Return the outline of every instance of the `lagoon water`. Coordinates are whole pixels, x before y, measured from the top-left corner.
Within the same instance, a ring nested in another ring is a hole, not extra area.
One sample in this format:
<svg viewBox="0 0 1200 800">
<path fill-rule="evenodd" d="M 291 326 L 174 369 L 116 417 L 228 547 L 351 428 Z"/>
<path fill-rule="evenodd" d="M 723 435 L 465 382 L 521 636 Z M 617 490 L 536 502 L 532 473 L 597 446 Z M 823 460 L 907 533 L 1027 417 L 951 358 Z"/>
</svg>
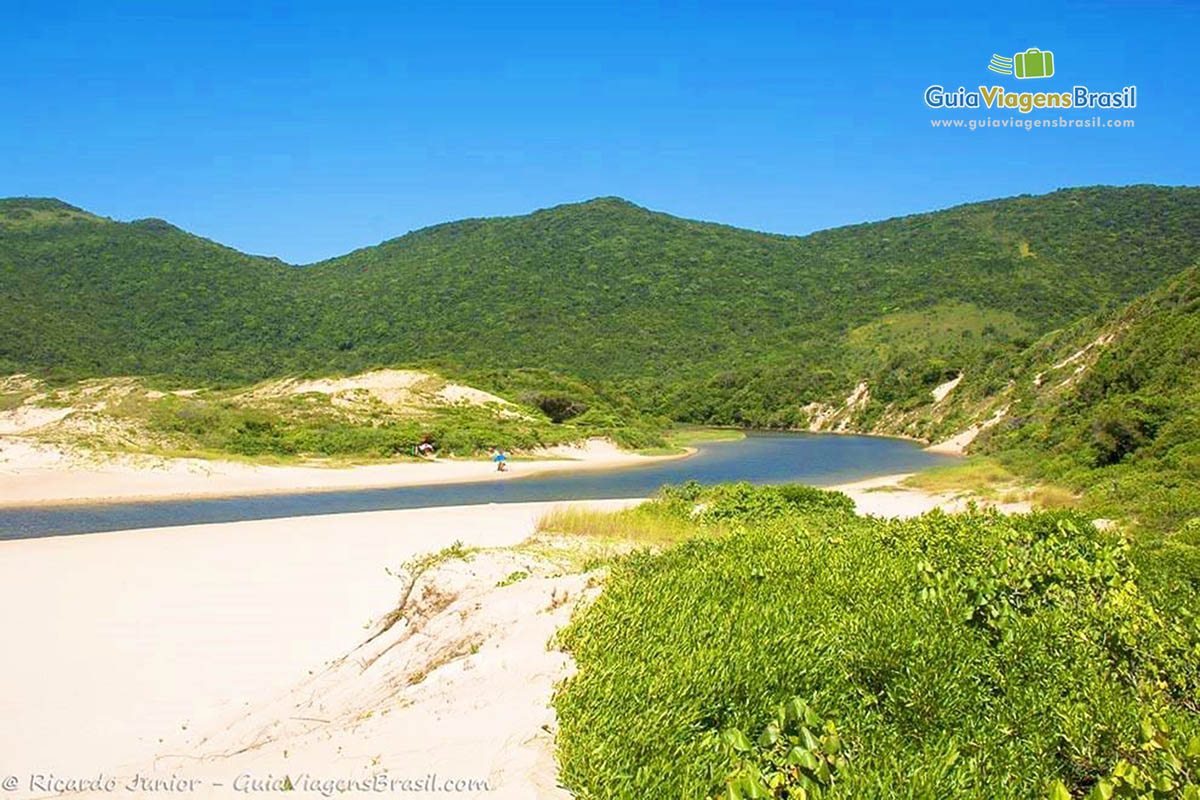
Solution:
<svg viewBox="0 0 1200 800">
<path fill-rule="evenodd" d="M 796 482 L 817 485 L 831 485 L 886 474 L 914 471 L 953 461 L 953 457 L 928 453 L 913 443 L 897 439 L 849 435 L 752 432 L 744 440 L 703 444 L 692 457 L 617 469 L 562 472 L 491 482 L 228 498 L 0 509 L 0 540 L 142 528 L 380 510 L 499 503 L 647 497 L 663 485 L 693 480 L 706 484 L 744 480 L 758 484 Z M 512 464 L 514 472 L 522 469 L 519 461 Z"/>
</svg>

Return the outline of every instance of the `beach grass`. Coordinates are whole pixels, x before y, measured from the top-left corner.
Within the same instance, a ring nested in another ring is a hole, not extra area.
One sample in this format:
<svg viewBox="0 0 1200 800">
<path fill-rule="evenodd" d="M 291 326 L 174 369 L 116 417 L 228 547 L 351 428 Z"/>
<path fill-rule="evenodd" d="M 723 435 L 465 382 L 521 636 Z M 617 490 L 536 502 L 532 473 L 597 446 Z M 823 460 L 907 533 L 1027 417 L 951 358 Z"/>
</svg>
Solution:
<svg viewBox="0 0 1200 800">
<path fill-rule="evenodd" d="M 996 460 L 984 457 L 973 457 L 957 464 L 934 468 L 913 474 L 901 481 L 901 487 L 934 493 L 948 493 L 971 496 L 1007 503 L 1028 503 L 1033 508 L 1051 510 L 1075 508 L 1078 504 L 1079 497 L 1068 489 L 1058 485 L 1042 483 L 1032 484 L 1018 476 Z"/>
<path fill-rule="evenodd" d="M 14 409 L 23 404 L 25 400 L 31 393 L 27 391 L 19 391 L 17 392 L 0 392 L 0 411 L 6 411 Z"/>
<path fill-rule="evenodd" d="M 739 429 L 729 428 L 699 427 L 688 426 L 674 428 L 664 434 L 665 445 L 636 450 L 641 455 L 661 456 L 666 455 L 677 455 L 687 452 L 689 448 L 702 444 L 721 442 L 739 441 L 745 438 L 745 432 Z"/>
<path fill-rule="evenodd" d="M 907 477 L 900 482 L 905 487 L 930 492 L 945 492 L 974 494 L 982 496 L 992 496 L 1000 492 L 1014 488 L 1018 482 L 1017 476 L 993 459 L 977 457 L 956 464 L 923 470 Z"/>
<path fill-rule="evenodd" d="M 688 519 L 664 513 L 654 506 L 641 505 L 616 511 L 606 511 L 573 506 L 568 506 L 551 509 L 537 521 L 537 533 L 582 537 L 618 543 L 655 547 L 666 546 L 697 535 L 697 526 Z"/>
</svg>

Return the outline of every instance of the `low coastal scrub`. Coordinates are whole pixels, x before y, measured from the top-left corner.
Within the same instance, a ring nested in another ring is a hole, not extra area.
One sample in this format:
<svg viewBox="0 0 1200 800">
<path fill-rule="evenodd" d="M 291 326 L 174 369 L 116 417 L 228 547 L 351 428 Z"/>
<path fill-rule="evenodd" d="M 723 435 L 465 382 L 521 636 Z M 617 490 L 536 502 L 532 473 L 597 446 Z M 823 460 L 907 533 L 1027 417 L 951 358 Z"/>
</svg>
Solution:
<svg viewBox="0 0 1200 800">
<path fill-rule="evenodd" d="M 518 453 L 605 437 L 628 449 L 663 447 L 666 421 L 641 415 L 621 400 L 592 393 L 577 402 L 557 378 L 537 371 L 519 371 L 520 381 L 498 379 L 514 399 L 418 370 L 378 370 L 355 376 L 287 379 L 242 387 L 156 388 L 142 378 L 103 379 L 53 385 L 20 376 L 0 381 L 0 413 L 25 405 L 37 409 L 63 409 L 53 425 L 35 427 L 28 435 L 40 440 L 107 451 L 136 451 L 168 456 L 231 457 L 260 461 L 282 461 L 318 458 L 349 462 L 416 457 L 418 444 L 429 444 L 437 455 L 471 457 L 495 448 Z M 580 413 L 564 416 L 563 409 L 576 409 Z M 543 394 L 529 388 L 539 385 L 547 387 Z"/>
<path fill-rule="evenodd" d="M 379 459 L 415 455 L 416 445 L 431 441 L 442 455 L 472 456 L 490 446 L 521 451 L 580 440 L 579 430 L 560 427 L 535 419 L 504 419 L 485 409 L 470 407 L 446 407 L 418 415 L 380 410 L 364 418 L 345 413 L 320 396 L 293 401 L 287 408 L 272 405 L 246 406 L 237 403 L 189 399 L 172 399 L 153 404 L 146 418 L 152 430 L 166 435 L 181 448 L 254 457 L 295 457 L 304 456 Z"/>
<path fill-rule="evenodd" d="M 1179 581 L 1186 559 L 1177 552 L 1159 556 L 1176 570 L 1142 574 L 1153 562 L 1134 555 L 1127 542 L 1074 512 L 931 514 L 905 522 L 856 517 L 845 496 L 808 487 L 688 486 L 665 490 L 643 513 L 686 519 L 698 535 L 719 524 L 724 536 L 697 536 L 660 552 L 638 551 L 614 563 L 604 593 L 562 632 L 561 641 L 577 661 L 578 671 L 556 694 L 562 779 L 578 798 L 1045 797 L 1195 797 L 1200 774 L 1200 642 L 1186 601 L 1195 599 L 1195 585 Z"/>
<path fill-rule="evenodd" d="M 730 524 L 748 516 L 767 518 L 806 509 L 823 508 L 852 511 L 853 503 L 843 495 L 804 486 L 780 486 L 754 487 L 746 482 L 705 487 L 692 480 L 680 486 L 664 486 L 653 501 L 615 511 L 607 511 L 571 505 L 552 509 L 542 516 L 537 523 L 537 532 L 544 535 L 584 537 L 602 545 L 620 545 L 616 550 L 591 550 L 591 563 L 607 560 L 617 553 L 627 553 L 631 547 L 657 550 L 692 538 L 724 536 L 731 529 Z"/>
</svg>

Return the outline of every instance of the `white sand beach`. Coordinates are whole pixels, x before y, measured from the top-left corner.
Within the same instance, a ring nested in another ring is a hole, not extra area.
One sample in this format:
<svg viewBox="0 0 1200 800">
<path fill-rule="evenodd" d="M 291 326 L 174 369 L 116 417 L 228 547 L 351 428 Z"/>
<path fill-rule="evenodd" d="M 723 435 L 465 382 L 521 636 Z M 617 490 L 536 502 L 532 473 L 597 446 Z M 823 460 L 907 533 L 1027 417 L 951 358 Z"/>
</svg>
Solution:
<svg viewBox="0 0 1200 800">
<path fill-rule="evenodd" d="M 545 472 L 613 468 L 687 456 L 692 450 L 676 456 L 646 456 L 622 450 L 606 439 L 592 439 L 578 446 L 560 446 L 541 450 L 528 460 L 510 460 L 507 471 L 500 473 L 491 461 L 444 459 L 340 467 L 260 465 L 230 461 L 128 455 L 96 457 L 11 437 L 0 437 L 0 507 L 65 504 L 69 503 L 188 498 L 359 489 L 503 480 Z"/>
<path fill-rule="evenodd" d="M 535 576 L 499 591 L 494 584 L 524 565 L 519 555 L 473 560 L 467 573 L 439 577 L 437 598 L 418 598 L 444 612 L 405 647 L 395 647 L 370 673 L 337 660 L 355 652 L 400 598 L 403 582 L 392 573 L 411 557 L 461 541 L 471 547 L 508 547 L 527 539 L 549 504 L 511 504 L 304 517 L 0 542 L 0 612 L 7 656 L 0 661 L 0 746 L 6 770 L 22 780 L 16 798 L 54 794 L 29 788 L 29 773 L 72 778 L 140 774 L 202 776 L 227 785 L 189 796 L 231 796 L 228 785 L 241 772 L 279 775 L 284 770 L 333 779 L 387 770 L 390 775 L 490 779 L 496 788 L 479 796 L 525 798 L 538 770 L 554 775 L 545 725 L 554 721 L 547 705 L 553 685 L 566 674 L 563 654 L 548 651 L 545 643 L 571 612 L 571 601 L 551 608 L 555 597 L 576 597 L 585 581 L 581 576 Z M 463 642 L 455 627 L 469 623 L 475 653 L 454 654 L 454 676 L 432 675 L 422 644 L 439 648 Z M 276 747 L 261 745 L 262 727 L 290 717 L 329 720 L 329 724 L 292 720 L 303 729 L 283 732 Z M 309 698 L 318 679 L 331 698 L 322 709 L 287 712 L 298 692 Z M 595 501 L 589 506 L 618 507 L 631 501 Z M 412 684 L 415 670 L 428 670 L 431 678 Z"/>
<path fill-rule="evenodd" d="M 905 518 L 918 516 L 936 508 L 949 513 L 964 511 L 973 500 L 979 506 L 993 507 L 1005 513 L 1024 513 L 1032 509 L 1029 501 L 1003 502 L 985 500 L 959 492 L 929 492 L 904 485 L 903 481 L 913 473 L 881 476 L 851 483 L 828 487 L 845 493 L 854 501 L 857 513 L 864 515 Z"/>
</svg>

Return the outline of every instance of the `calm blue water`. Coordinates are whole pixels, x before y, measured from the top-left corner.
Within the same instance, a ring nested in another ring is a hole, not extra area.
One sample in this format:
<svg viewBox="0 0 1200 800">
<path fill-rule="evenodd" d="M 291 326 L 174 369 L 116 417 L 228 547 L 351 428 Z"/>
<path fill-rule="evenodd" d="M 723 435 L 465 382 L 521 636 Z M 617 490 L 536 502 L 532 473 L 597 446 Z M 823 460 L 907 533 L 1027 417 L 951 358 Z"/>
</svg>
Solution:
<svg viewBox="0 0 1200 800">
<path fill-rule="evenodd" d="M 907 441 L 875 437 L 790 433 L 751 433 L 742 441 L 705 444 L 693 457 L 622 469 L 566 472 L 496 482 L 213 499 L 66 506 L 0 510 L 0 540 L 140 528 L 378 510 L 495 503 L 641 497 L 649 496 L 662 485 L 694 480 L 707 484 L 742 480 L 760 484 L 794 482 L 825 486 L 889 473 L 913 471 L 948 462 L 952 457 L 934 455 Z M 510 467 L 517 472 L 523 466 L 517 461 Z"/>
</svg>

